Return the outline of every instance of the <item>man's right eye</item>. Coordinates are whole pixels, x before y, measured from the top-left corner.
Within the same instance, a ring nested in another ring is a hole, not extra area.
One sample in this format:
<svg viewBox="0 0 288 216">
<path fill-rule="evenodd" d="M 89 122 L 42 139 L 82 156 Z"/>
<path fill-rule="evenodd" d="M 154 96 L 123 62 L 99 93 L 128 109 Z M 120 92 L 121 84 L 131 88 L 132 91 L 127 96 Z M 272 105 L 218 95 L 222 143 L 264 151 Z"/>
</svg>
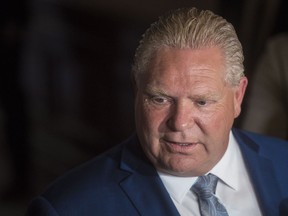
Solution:
<svg viewBox="0 0 288 216">
<path fill-rule="evenodd" d="M 168 99 L 164 97 L 155 96 L 151 98 L 151 101 L 156 104 L 162 105 L 168 103 Z"/>
<path fill-rule="evenodd" d="M 150 102 L 156 105 L 162 105 L 160 106 L 167 105 L 171 104 L 172 101 L 171 98 L 163 96 L 161 96 L 151 95 L 149 98 Z"/>
</svg>

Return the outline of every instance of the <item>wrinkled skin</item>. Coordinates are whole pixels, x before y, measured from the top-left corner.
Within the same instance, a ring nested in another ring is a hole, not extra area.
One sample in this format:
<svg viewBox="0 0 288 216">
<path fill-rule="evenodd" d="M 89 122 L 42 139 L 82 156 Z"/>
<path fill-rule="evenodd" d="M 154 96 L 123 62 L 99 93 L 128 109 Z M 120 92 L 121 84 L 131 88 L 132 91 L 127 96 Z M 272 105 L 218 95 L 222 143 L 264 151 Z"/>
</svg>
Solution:
<svg viewBox="0 0 288 216">
<path fill-rule="evenodd" d="M 221 50 L 217 47 L 211 47 L 196 50 L 188 49 L 163 48 L 156 53 L 149 66 L 148 71 L 140 76 L 136 86 L 135 114 L 136 120 L 136 129 L 143 149 L 145 153 L 157 170 L 179 176 L 197 176 L 205 174 L 214 167 L 224 154 L 227 148 L 229 137 L 229 132 L 236 117 L 240 114 L 242 101 L 248 81 L 244 76 L 238 86 L 231 86 L 224 81 L 225 67 L 224 60 Z"/>
</svg>

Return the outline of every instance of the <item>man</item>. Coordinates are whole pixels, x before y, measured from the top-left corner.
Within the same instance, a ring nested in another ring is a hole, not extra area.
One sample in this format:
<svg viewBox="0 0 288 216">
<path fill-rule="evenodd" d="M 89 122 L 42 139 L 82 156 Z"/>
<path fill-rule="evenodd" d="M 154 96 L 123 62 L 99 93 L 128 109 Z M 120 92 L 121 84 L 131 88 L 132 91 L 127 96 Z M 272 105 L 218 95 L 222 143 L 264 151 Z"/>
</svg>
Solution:
<svg viewBox="0 0 288 216">
<path fill-rule="evenodd" d="M 232 129 L 233 121 L 240 114 L 241 105 L 247 84 L 247 80 L 243 73 L 243 57 L 241 45 L 231 24 L 209 11 L 200 11 L 195 8 L 176 10 L 162 17 L 147 30 L 136 52 L 133 70 L 135 91 L 136 135 L 114 148 L 64 176 L 51 185 L 45 193 L 34 200 L 28 210 L 28 215 L 70 216 L 75 215 L 91 216 L 96 215 L 172 215 L 254 215 L 278 215 L 280 202 L 288 197 L 288 142 Z"/>
</svg>

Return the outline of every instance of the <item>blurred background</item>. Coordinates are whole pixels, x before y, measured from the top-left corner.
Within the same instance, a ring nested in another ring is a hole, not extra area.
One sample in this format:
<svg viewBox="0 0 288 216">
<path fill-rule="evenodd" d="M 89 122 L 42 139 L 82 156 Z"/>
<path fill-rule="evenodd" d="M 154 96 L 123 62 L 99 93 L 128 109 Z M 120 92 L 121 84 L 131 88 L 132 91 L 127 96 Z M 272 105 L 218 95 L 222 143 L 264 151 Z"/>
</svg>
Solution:
<svg viewBox="0 0 288 216">
<path fill-rule="evenodd" d="M 190 6 L 194 6 L 204 9 L 209 9 L 223 16 L 234 25 L 244 47 L 246 75 L 252 77 L 255 65 L 269 37 L 288 30 L 288 6 L 285 0 L 171 0 L 120 0 L 10 0 L 1 3 L 0 12 L 0 53 L 0 166 L 0 216 L 22 216 L 31 198 L 42 192 L 48 184 L 66 171 L 104 151 L 126 138 L 134 131 L 133 106 L 133 94 L 130 83 L 130 69 L 135 49 L 142 34 L 157 17 L 169 9 Z M 241 124 L 241 117 L 234 123 Z"/>
</svg>

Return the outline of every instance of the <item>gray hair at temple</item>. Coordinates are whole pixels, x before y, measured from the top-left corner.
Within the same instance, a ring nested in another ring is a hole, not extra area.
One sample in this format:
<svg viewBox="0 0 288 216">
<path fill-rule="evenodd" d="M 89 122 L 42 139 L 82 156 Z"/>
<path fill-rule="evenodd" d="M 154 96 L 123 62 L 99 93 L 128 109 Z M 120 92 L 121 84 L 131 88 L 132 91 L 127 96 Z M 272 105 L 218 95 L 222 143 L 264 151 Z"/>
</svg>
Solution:
<svg viewBox="0 0 288 216">
<path fill-rule="evenodd" d="M 138 83 L 139 75 L 146 72 L 148 69 L 149 65 L 154 53 L 164 47 L 168 47 L 184 49 L 196 49 L 214 46 L 218 46 L 223 52 L 226 64 L 226 74 L 224 78 L 227 83 L 233 86 L 238 85 L 241 78 L 244 74 L 244 66 L 243 64 L 244 58 L 241 44 L 233 26 L 223 18 L 208 10 L 199 10 L 196 8 L 183 8 L 172 11 L 158 19 L 159 20 L 152 24 L 143 35 L 135 54 L 134 63 L 132 66 L 132 73 L 134 80 Z"/>
</svg>

